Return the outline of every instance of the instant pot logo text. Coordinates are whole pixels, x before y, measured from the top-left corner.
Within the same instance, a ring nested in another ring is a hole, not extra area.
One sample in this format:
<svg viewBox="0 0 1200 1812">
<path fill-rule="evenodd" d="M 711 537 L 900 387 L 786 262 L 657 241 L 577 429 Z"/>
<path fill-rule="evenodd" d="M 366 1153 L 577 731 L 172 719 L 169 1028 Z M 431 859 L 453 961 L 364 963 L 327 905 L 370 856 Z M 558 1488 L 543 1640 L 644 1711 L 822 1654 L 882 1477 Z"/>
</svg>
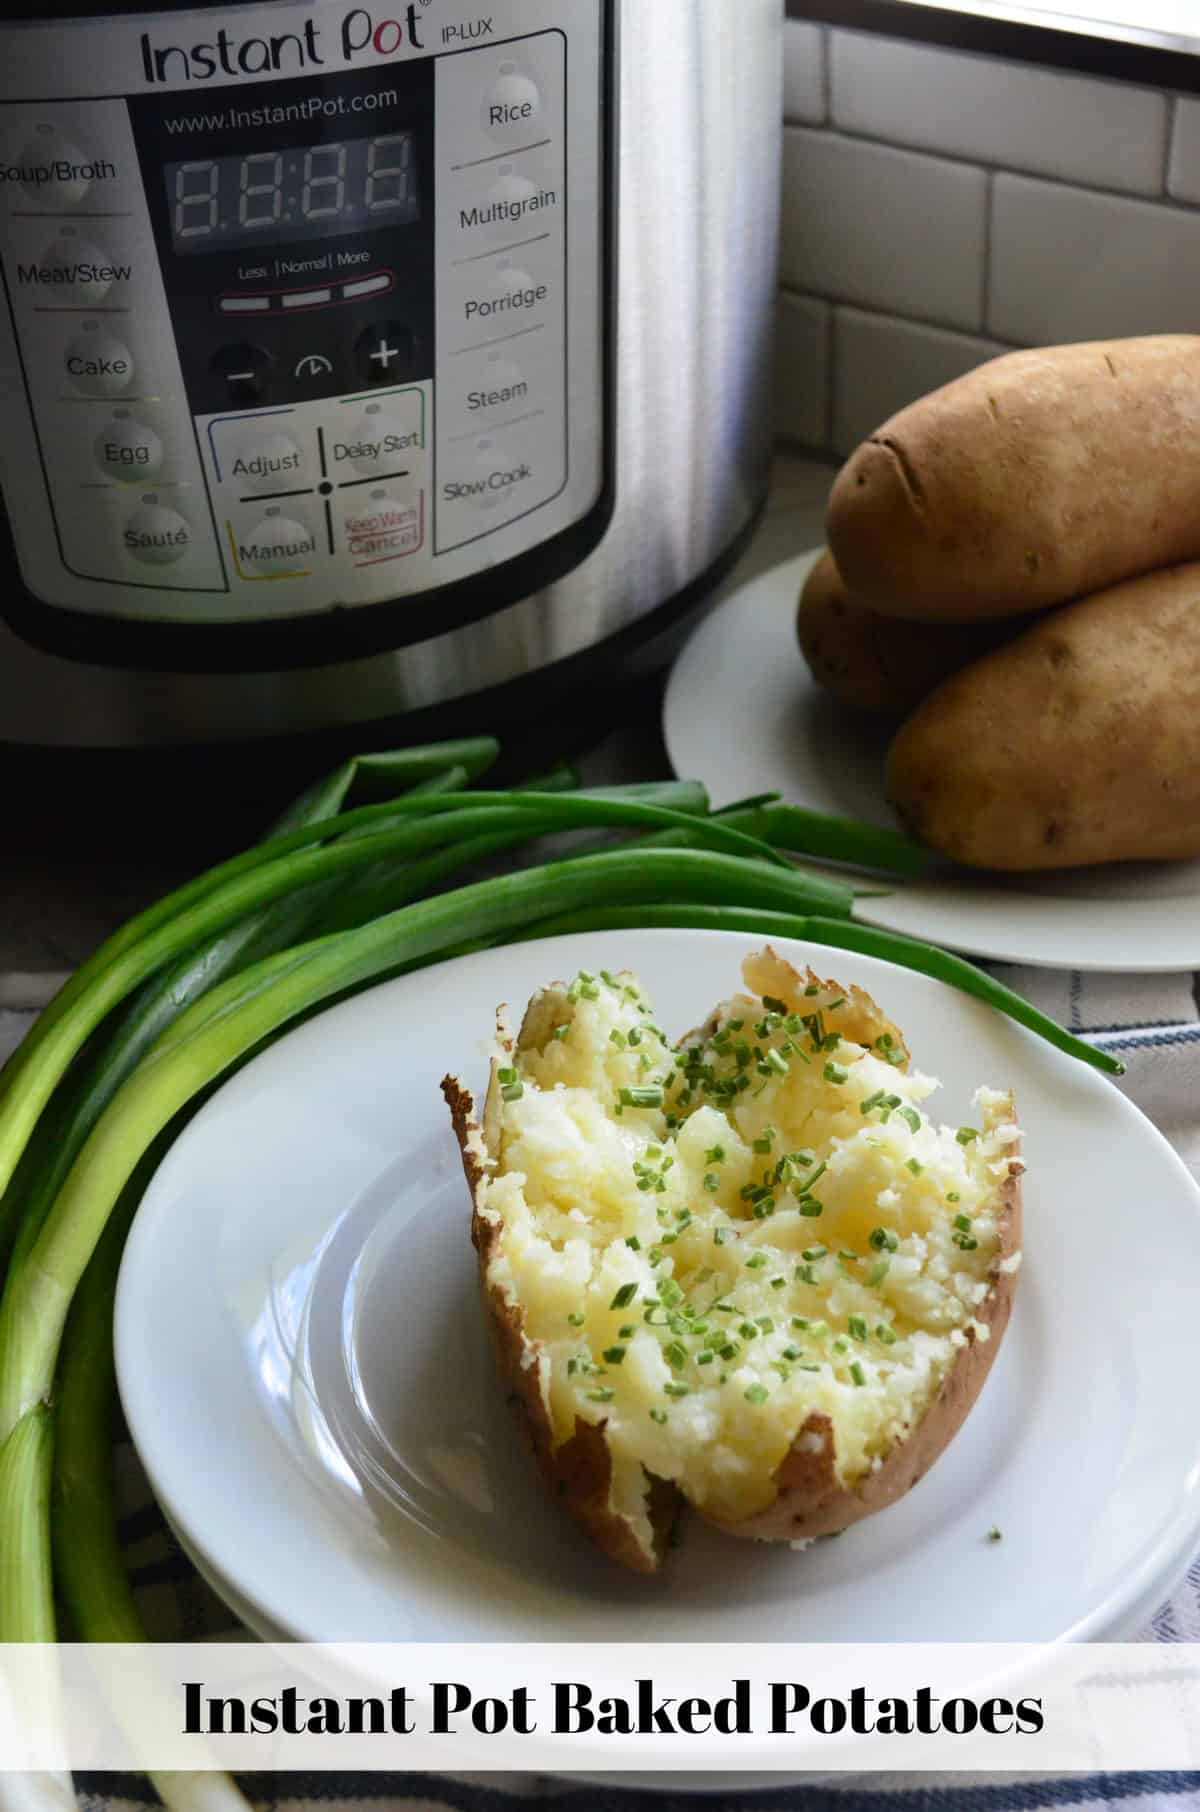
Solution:
<svg viewBox="0 0 1200 1812">
<path fill-rule="evenodd" d="M 301 73 L 329 66 L 349 66 L 392 57 L 405 45 L 419 51 L 425 48 L 421 30 L 421 3 L 417 0 L 389 16 L 357 6 L 346 12 L 335 30 L 327 20 L 308 19 L 295 31 L 259 36 L 240 36 L 221 25 L 207 41 L 186 44 L 157 42 L 145 31 L 140 38 L 143 75 L 147 84 L 173 86 L 230 77 Z"/>
</svg>

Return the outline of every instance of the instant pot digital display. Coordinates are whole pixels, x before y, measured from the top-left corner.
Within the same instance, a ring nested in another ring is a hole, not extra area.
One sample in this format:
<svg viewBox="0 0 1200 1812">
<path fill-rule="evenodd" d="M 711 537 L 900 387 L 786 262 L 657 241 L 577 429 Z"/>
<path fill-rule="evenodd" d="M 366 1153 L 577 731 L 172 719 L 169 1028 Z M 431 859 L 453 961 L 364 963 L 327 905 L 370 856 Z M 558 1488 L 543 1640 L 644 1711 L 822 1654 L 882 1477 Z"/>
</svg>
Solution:
<svg viewBox="0 0 1200 1812">
<path fill-rule="evenodd" d="M 164 171 L 173 240 L 176 252 L 196 252 L 261 244 L 269 238 L 308 239 L 341 234 L 375 224 L 404 225 L 418 219 L 419 207 L 414 133 L 407 131 L 265 151 L 253 149 L 217 158 L 197 158 L 168 164 Z"/>
</svg>

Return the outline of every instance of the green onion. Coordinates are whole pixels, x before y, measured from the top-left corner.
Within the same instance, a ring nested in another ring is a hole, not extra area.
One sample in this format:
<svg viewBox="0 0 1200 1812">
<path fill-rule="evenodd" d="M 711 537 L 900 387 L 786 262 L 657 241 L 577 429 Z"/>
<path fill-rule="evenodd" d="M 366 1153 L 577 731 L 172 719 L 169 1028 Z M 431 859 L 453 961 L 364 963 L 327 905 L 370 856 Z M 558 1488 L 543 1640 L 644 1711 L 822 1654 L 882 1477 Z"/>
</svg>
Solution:
<svg viewBox="0 0 1200 1812">
<path fill-rule="evenodd" d="M 622 1284 L 617 1290 L 610 1303 L 610 1309 L 620 1309 L 626 1307 L 634 1301 L 638 1293 L 639 1286 L 636 1280 Z M 636 1236 L 626 1241 L 626 1245 L 634 1245 L 636 1250 Z"/>
<path fill-rule="evenodd" d="M 615 1345 L 603 1350 L 601 1356 L 607 1364 L 620 1365 L 625 1357 L 626 1349 L 623 1345 Z"/>
<path fill-rule="evenodd" d="M 863 1387 L 866 1383 L 866 1376 L 862 1363 L 856 1360 L 849 1367 L 850 1374 L 856 1386 Z"/>
<path fill-rule="evenodd" d="M 761 1404 L 768 1399 L 769 1393 L 766 1387 L 760 1383 L 756 1383 L 745 1389 L 744 1396 L 747 1401 L 755 1405 Z"/>
<path fill-rule="evenodd" d="M 638 1108 L 659 1108 L 663 1105 L 664 1093 L 662 1086 L 645 1086 L 641 1087 L 620 1087 L 618 1094 L 620 1105 Z"/>
</svg>

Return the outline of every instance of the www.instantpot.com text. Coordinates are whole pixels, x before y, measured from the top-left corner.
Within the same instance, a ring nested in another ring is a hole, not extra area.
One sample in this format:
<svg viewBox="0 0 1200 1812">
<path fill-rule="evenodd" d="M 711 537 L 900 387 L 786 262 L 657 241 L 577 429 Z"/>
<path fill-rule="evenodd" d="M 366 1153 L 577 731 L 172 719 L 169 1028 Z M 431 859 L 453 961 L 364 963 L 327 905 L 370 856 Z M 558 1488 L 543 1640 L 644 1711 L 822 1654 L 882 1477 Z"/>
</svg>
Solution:
<svg viewBox="0 0 1200 1812">
<path fill-rule="evenodd" d="M 395 107 L 398 103 L 398 92 L 391 88 L 349 95 L 310 95 L 296 101 L 245 108 L 231 105 L 216 111 L 168 116 L 163 120 L 167 133 L 177 135 L 243 129 L 307 121 L 317 118 L 334 118 L 342 115 L 372 112 Z"/>
</svg>

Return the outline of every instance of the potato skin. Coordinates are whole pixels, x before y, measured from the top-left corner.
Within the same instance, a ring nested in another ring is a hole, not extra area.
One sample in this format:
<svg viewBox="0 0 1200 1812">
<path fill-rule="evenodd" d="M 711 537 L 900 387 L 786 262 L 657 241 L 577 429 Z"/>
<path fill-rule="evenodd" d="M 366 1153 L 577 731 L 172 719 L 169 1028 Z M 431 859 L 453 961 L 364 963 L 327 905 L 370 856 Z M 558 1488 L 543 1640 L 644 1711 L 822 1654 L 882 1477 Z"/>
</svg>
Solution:
<svg viewBox="0 0 1200 1812">
<path fill-rule="evenodd" d="M 1173 859 L 1200 855 L 1200 563 L 1133 580 L 1059 609 L 1007 645 L 949 679 L 919 707 L 894 738 L 887 762 L 887 797 L 908 829 L 928 846 L 968 867 L 1026 871 L 1143 859 Z"/>
<path fill-rule="evenodd" d="M 650 1575 L 658 1571 L 683 1499 L 672 1483 L 651 1478 L 647 1508 L 655 1544 L 648 1550 L 632 1526 L 609 1507 L 611 1464 L 603 1427 L 576 1420 L 573 1436 L 558 1445 L 538 1386 L 537 1347 L 524 1336 L 524 1311 L 488 1282 L 488 1271 L 501 1233 L 497 1222 L 480 1211 L 481 1191 L 490 1157 L 498 1147 L 498 1097 L 495 1073 L 498 1063 L 511 1057 L 514 1041 L 502 1008 L 497 1017 L 497 1051 L 482 1120 L 477 1114 L 475 1100 L 458 1079 L 447 1075 L 440 1086 L 450 1111 L 472 1200 L 471 1232 L 500 1368 L 520 1417 L 523 1438 L 551 1496 L 600 1550 L 630 1570 Z M 532 999 L 523 1022 L 522 1037 L 539 1021 L 553 1023 L 559 991 L 550 988 Z"/>
<path fill-rule="evenodd" d="M 828 550 L 810 571 L 801 593 L 796 627 L 801 650 L 815 680 L 847 708 L 900 722 L 949 675 L 998 644 L 1009 631 L 1005 624 L 918 623 L 882 614 L 861 603 L 845 585 Z"/>
<path fill-rule="evenodd" d="M 828 542 L 846 583 L 860 600 L 881 613 L 934 622 L 1002 618 L 1045 609 L 1148 571 L 1200 557 L 1200 336 L 1178 335 L 1076 344 L 1012 353 L 991 361 L 897 413 L 855 451 L 834 483 L 827 521 Z"/>
</svg>

